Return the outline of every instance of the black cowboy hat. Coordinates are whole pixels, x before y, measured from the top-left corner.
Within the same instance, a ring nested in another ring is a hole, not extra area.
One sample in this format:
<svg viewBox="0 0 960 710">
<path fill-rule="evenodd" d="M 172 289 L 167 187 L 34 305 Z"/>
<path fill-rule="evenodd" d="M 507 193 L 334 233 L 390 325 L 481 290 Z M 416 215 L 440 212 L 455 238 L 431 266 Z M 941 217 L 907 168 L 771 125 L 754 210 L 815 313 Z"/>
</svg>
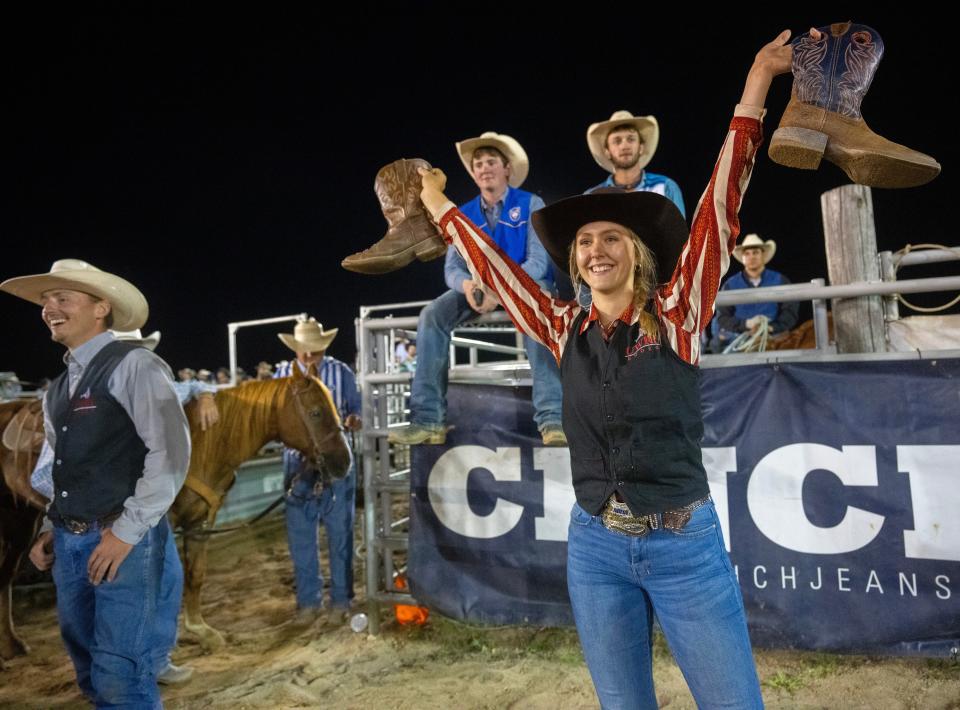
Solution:
<svg viewBox="0 0 960 710">
<path fill-rule="evenodd" d="M 602 188 L 592 193 L 563 199 L 532 214 L 533 225 L 547 252 L 564 274 L 568 271 L 569 250 L 579 228 L 590 222 L 607 221 L 618 223 L 634 231 L 655 256 L 658 282 L 663 283 L 671 277 L 689 233 L 684 217 L 672 201 L 658 194 L 650 192 L 629 192 L 616 188 Z"/>
</svg>

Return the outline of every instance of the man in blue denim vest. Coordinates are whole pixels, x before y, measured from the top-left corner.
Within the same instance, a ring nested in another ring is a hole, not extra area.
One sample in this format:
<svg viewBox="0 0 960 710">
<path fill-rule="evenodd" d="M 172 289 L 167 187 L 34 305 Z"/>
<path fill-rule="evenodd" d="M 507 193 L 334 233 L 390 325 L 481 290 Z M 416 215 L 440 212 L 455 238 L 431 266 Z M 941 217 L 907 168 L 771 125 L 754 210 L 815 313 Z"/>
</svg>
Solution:
<svg viewBox="0 0 960 710">
<path fill-rule="evenodd" d="M 171 369 L 150 350 L 117 340 L 108 329 L 133 330 L 142 326 L 148 314 L 147 302 L 140 291 L 124 279 L 73 259 L 55 262 L 49 273 L 10 279 L 0 284 L 0 289 L 42 306 L 42 317 L 54 341 L 67 347 L 66 371 L 51 384 L 43 401 L 45 438 L 53 451 L 53 496 L 42 531 L 31 549 L 30 558 L 39 569 L 53 567 L 61 634 L 76 669 L 78 683 L 85 696 L 99 707 L 159 708 L 154 652 L 162 587 L 161 583 L 170 527 L 161 522 L 185 478 L 190 456 L 189 426 L 173 387 Z"/>
<path fill-rule="evenodd" d="M 554 290 L 552 268 L 530 220 L 531 213 L 545 206 L 541 197 L 519 189 L 529 172 L 529 162 L 522 146 L 510 136 L 487 132 L 456 144 L 461 161 L 481 192 L 477 197 L 461 206 L 461 210 L 538 283 L 549 290 Z M 410 426 L 390 431 L 390 442 L 403 444 L 443 444 L 446 436 L 446 397 L 451 331 L 466 321 L 493 310 L 500 305 L 495 295 L 470 273 L 465 262 L 455 250 L 447 250 L 445 266 L 445 282 L 450 289 L 425 307 L 421 313 L 417 333 L 418 364 L 412 385 Z M 534 418 L 545 445 L 564 446 L 566 442 L 561 423 L 562 394 L 557 363 L 546 348 L 525 336 L 524 342 L 533 381 Z"/>
</svg>

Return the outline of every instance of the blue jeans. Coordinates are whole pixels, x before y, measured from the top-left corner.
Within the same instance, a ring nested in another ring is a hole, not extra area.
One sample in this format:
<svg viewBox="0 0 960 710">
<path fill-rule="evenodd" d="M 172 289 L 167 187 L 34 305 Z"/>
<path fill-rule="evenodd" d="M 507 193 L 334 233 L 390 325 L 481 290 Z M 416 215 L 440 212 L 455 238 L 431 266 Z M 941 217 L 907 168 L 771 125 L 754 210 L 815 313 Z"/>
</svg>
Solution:
<svg viewBox="0 0 960 710">
<path fill-rule="evenodd" d="M 331 607 L 347 609 L 353 596 L 353 531 L 355 512 L 356 484 L 355 464 L 351 464 L 348 475 L 325 487 L 319 496 L 315 495 L 313 479 L 304 475 L 294 483 L 291 491 L 286 497 L 285 512 L 289 550 L 294 567 L 297 605 L 299 609 L 323 607 L 323 577 L 319 567 L 318 526 L 322 522 L 326 529 L 329 552 L 331 584 Z"/>
<path fill-rule="evenodd" d="M 657 708 L 652 671 L 652 633 L 654 613 L 699 708 L 763 708 L 763 704 L 751 649 L 740 590 L 725 548 L 713 502 L 694 511 L 688 524 L 680 531 L 661 529 L 636 538 L 607 530 L 598 516 L 591 516 L 575 503 L 572 509 L 568 540 L 568 587 L 579 637 L 602 708 Z"/>
<path fill-rule="evenodd" d="M 87 565 L 90 554 L 100 541 L 101 530 L 94 530 L 82 535 L 74 535 L 57 527 L 54 532 L 54 560 L 53 575 L 57 590 L 57 605 L 62 637 L 75 667 L 78 683 L 83 693 L 100 708 L 161 708 L 152 652 L 164 554 L 170 526 L 161 524 L 149 530 L 121 564 L 114 581 L 93 585 L 88 581 Z"/>
<path fill-rule="evenodd" d="M 452 330 L 478 315 L 468 304 L 465 295 L 450 289 L 423 308 L 420 315 L 417 332 L 417 367 L 413 379 L 410 405 L 412 422 L 421 425 L 440 425 L 446 422 L 446 395 L 448 383 L 449 349 Z M 524 336 L 524 343 L 533 381 L 532 398 L 535 411 L 534 420 L 541 430 L 548 425 L 561 425 L 562 393 L 558 366 L 551 352 L 528 336 Z"/>
<path fill-rule="evenodd" d="M 153 647 L 155 673 L 159 675 L 170 662 L 170 655 L 176 644 L 178 632 L 178 618 L 181 606 L 184 581 L 184 573 L 176 545 L 175 537 L 166 516 L 157 524 L 168 527 L 167 541 L 164 550 L 156 623 L 155 626 L 156 640 Z"/>
</svg>

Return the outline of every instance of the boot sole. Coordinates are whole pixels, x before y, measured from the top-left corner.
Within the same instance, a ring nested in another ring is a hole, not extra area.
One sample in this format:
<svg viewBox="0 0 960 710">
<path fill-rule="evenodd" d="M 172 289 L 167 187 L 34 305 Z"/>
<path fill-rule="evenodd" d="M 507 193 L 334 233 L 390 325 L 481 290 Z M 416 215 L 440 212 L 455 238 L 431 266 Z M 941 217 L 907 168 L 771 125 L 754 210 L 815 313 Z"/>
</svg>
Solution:
<svg viewBox="0 0 960 710">
<path fill-rule="evenodd" d="M 790 127 L 776 129 L 773 135 L 768 152 L 771 159 L 780 164 L 788 167 L 811 170 L 817 169 L 823 157 L 841 168 L 854 183 L 877 188 L 904 188 L 922 185 L 934 179 L 940 172 L 940 164 L 921 163 L 872 151 L 850 148 L 829 139 L 827 134 L 810 129 Z"/>
<path fill-rule="evenodd" d="M 391 272 L 402 268 L 416 259 L 425 262 L 438 258 L 446 253 L 447 245 L 438 237 L 431 237 L 401 251 L 395 254 L 363 258 L 359 254 L 348 257 L 341 262 L 341 267 L 354 272 L 368 274 L 382 274 Z"/>
<path fill-rule="evenodd" d="M 881 188 L 903 188 L 919 186 L 931 181 L 940 173 L 940 167 L 937 163 L 932 165 L 857 149 L 850 149 L 831 141 L 824 156 L 843 170 L 854 183 Z"/>
</svg>

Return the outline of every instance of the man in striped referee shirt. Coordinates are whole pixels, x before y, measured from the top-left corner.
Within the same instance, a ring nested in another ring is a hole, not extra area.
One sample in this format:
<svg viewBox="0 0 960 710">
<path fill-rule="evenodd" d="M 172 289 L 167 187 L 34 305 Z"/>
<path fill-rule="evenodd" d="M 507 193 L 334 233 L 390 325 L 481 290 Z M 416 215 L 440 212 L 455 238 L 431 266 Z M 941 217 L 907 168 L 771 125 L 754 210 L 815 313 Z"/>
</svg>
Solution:
<svg viewBox="0 0 960 710">
<path fill-rule="evenodd" d="M 331 578 L 330 593 L 331 621 L 340 622 L 348 618 L 353 591 L 353 534 L 356 488 L 356 471 L 353 462 L 346 477 L 332 482 L 324 480 L 321 472 L 313 469 L 297 450 L 284 448 L 284 484 L 287 491 L 285 510 L 289 547 L 295 575 L 298 620 L 309 623 L 319 616 L 323 603 L 323 579 L 318 560 L 318 525 L 324 523 L 328 540 Z M 337 333 L 337 328 L 325 330 L 314 318 L 297 323 L 293 333 L 278 333 L 281 341 L 296 353 L 296 359 L 279 365 L 273 377 L 290 377 L 294 365 L 306 374 L 311 364 L 316 367 L 318 376 L 330 391 L 345 428 L 351 431 L 361 429 L 360 398 L 354 374 L 347 364 L 324 354 Z"/>
</svg>

